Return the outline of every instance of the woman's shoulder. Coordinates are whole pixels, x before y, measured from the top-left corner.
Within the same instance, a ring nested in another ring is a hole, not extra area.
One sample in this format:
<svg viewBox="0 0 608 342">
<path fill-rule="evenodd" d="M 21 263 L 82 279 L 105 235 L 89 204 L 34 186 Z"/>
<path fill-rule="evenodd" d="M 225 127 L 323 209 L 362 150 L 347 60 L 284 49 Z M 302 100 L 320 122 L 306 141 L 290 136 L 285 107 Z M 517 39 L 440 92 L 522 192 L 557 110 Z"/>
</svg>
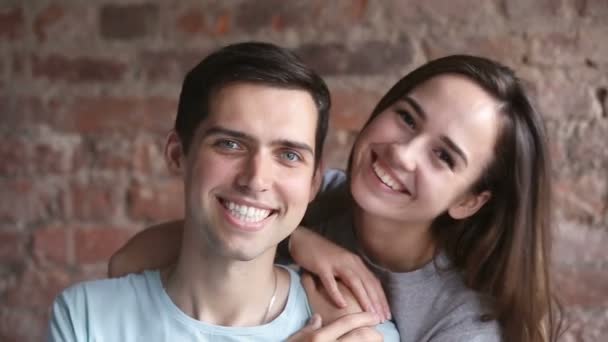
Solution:
<svg viewBox="0 0 608 342">
<path fill-rule="evenodd" d="M 412 272 L 397 274 L 391 274 L 390 279 L 391 297 L 402 299 L 391 303 L 400 331 L 407 326 L 412 334 L 411 340 L 424 340 L 431 336 L 435 337 L 444 336 L 437 341 L 501 341 L 500 327 L 497 321 L 492 318 L 492 300 L 488 297 L 481 294 L 466 286 L 461 273 L 450 267 L 438 267 L 433 262 L 422 269 Z"/>
<path fill-rule="evenodd" d="M 322 183 L 318 193 L 314 200 L 310 204 L 307 210 L 304 220 L 304 225 L 311 225 L 315 226 L 326 222 L 335 216 L 344 214 L 350 208 L 351 204 L 346 175 L 344 171 L 335 169 L 329 169 L 324 173 Z"/>
<path fill-rule="evenodd" d="M 347 178 L 345 171 L 338 169 L 328 169 L 324 172 L 321 186 L 319 190 L 321 194 L 325 192 L 334 190 L 346 184 Z"/>
</svg>

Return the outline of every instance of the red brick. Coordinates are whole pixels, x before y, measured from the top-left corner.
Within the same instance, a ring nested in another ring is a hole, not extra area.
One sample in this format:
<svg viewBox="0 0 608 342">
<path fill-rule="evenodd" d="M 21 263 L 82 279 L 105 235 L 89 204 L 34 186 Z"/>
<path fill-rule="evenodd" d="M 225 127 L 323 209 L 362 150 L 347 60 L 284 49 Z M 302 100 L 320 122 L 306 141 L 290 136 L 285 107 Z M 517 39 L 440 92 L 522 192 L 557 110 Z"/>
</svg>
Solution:
<svg viewBox="0 0 608 342">
<path fill-rule="evenodd" d="M 507 17 L 514 19 L 524 19 L 533 20 L 539 18 L 549 18 L 553 19 L 557 16 L 564 13 L 564 0 L 539 0 L 535 1 L 519 0 L 510 0 L 505 2 L 505 9 Z"/>
<path fill-rule="evenodd" d="M 83 220 L 107 220 L 111 218 L 116 214 L 118 205 L 116 191 L 117 193 L 116 185 L 108 181 L 101 181 L 88 184 L 78 182 L 72 183 L 70 191 L 71 217 Z"/>
<path fill-rule="evenodd" d="M 35 269 L 30 267 L 20 275 L 18 283 L 7 290 L 7 299 L 6 303 L 10 306 L 15 307 L 37 309 L 42 309 L 50 307 L 55 297 L 65 288 L 72 283 L 72 279 L 68 273 L 59 269 L 47 269 L 49 270 Z"/>
<path fill-rule="evenodd" d="M 201 50 L 192 50 L 186 49 L 178 51 L 172 50 L 145 50 L 138 55 L 138 63 L 141 67 L 142 73 L 148 81 L 168 81 L 181 82 L 188 71 L 198 64 L 211 51 Z"/>
<path fill-rule="evenodd" d="M 38 40 L 42 42 L 46 41 L 47 37 L 47 31 L 49 26 L 51 26 L 61 19 L 65 14 L 64 8 L 57 4 L 51 4 L 39 13 L 36 17 L 34 24 L 34 31 Z"/>
<path fill-rule="evenodd" d="M 49 319 L 48 308 L 45 310 L 37 310 L 16 308 L 5 306 L 0 306 L 0 340 L 4 342 L 31 342 L 44 340 L 47 331 Z"/>
<path fill-rule="evenodd" d="M 599 342 L 603 342 L 608 334 L 608 315 L 606 315 L 606 309 L 601 307 L 591 309 L 579 308 L 566 308 L 565 312 L 567 329 L 558 341 L 577 342 L 595 341 Z"/>
<path fill-rule="evenodd" d="M 127 69 L 126 64 L 118 60 L 99 57 L 69 57 L 55 54 L 47 56 L 33 56 L 31 60 L 32 75 L 37 78 L 44 78 L 53 81 L 63 81 L 76 83 L 95 82 L 116 82 L 122 80 Z"/>
<path fill-rule="evenodd" d="M 21 232 L 11 231 L 0 231 L 0 264 L 23 262 L 25 255 L 25 234 Z"/>
<path fill-rule="evenodd" d="M 81 229 L 75 230 L 75 235 L 74 244 L 76 260 L 79 264 L 107 263 L 111 255 L 117 251 L 136 231 L 126 229 L 109 227 L 94 227 L 96 228 Z"/>
<path fill-rule="evenodd" d="M 0 222 L 11 224 L 17 223 L 24 225 L 40 222 L 51 217 L 60 217 L 61 207 L 58 191 L 51 186 L 46 186 L 40 182 L 34 182 L 29 179 L 17 178 L 19 179 L 0 179 L 0 189 L 2 189 L 0 205 Z"/>
<path fill-rule="evenodd" d="M 569 75 L 562 72 L 553 72 L 545 71 L 539 78 L 533 80 L 539 96 L 536 97 L 541 113 L 547 118 L 560 120 L 563 124 L 568 122 L 563 119 L 577 119 L 590 118 L 597 115 L 593 106 L 595 100 L 593 91 L 589 86 L 588 81 L 576 75 Z"/>
<path fill-rule="evenodd" d="M 497 60 L 508 65 L 513 65 L 520 62 L 526 51 L 526 45 L 522 38 L 512 35 L 488 36 L 469 36 L 465 37 L 446 34 L 430 35 L 428 38 L 423 40 L 423 47 L 430 60 L 448 55 L 455 54 L 467 54 L 478 55 Z"/>
<path fill-rule="evenodd" d="M 368 41 L 360 43 L 352 47 L 342 43 L 327 43 L 323 44 L 313 43 L 308 43 L 300 46 L 295 51 L 306 63 L 318 72 L 324 75 L 372 75 L 386 73 L 403 68 L 413 61 L 413 56 L 414 52 L 413 47 L 409 39 L 403 39 L 399 41 L 392 43 L 385 41 Z"/>
<path fill-rule="evenodd" d="M 326 146 L 330 146 L 333 148 L 325 148 L 323 159 L 326 167 L 329 168 L 346 169 L 348 157 L 349 157 L 352 146 L 359 132 L 339 129 L 330 129 L 326 142 Z"/>
<path fill-rule="evenodd" d="M 34 255 L 38 260 L 43 261 L 51 260 L 51 261 L 66 265 L 71 263 L 71 252 L 72 242 L 70 241 L 73 237 L 72 231 L 73 230 L 61 227 L 51 227 L 38 229 L 33 232 L 33 251 Z"/>
<path fill-rule="evenodd" d="M 580 37 L 581 50 L 587 58 L 595 63 L 600 64 L 604 67 L 608 66 L 608 44 L 605 43 L 606 37 L 608 37 L 608 25 L 605 25 L 606 21 L 604 20 L 604 25 L 599 25 L 584 28 L 580 33 Z"/>
<path fill-rule="evenodd" d="M 608 265 L 608 249 L 605 248 L 608 243 L 608 231 L 591 227 L 572 221 L 568 222 L 558 221 L 553 232 L 554 237 L 553 252 L 553 256 L 554 264 L 559 267 L 570 267 L 574 268 L 579 267 L 596 267 L 599 265 Z"/>
<path fill-rule="evenodd" d="M 568 220 L 594 225 L 601 225 L 607 222 L 602 222 L 604 213 L 606 212 L 606 198 L 608 198 L 608 178 L 606 175 L 605 168 L 598 170 L 589 170 L 579 176 L 565 176 L 568 178 L 558 179 L 555 185 L 556 200 L 559 210 L 564 218 Z M 578 163 L 583 164 L 589 162 L 585 160 Z"/>
<path fill-rule="evenodd" d="M 111 170 L 115 172 L 122 170 L 130 170 L 132 162 L 133 148 L 132 143 L 128 140 L 132 139 L 126 134 L 105 134 L 100 137 L 96 135 L 91 136 L 87 135 L 83 136 L 73 156 L 73 164 L 75 170 L 89 169 L 96 170 Z"/>
<path fill-rule="evenodd" d="M 529 62 L 538 65 L 582 65 L 584 61 L 584 56 L 580 54 L 581 48 L 576 32 L 552 32 L 548 33 L 538 33 L 530 37 L 530 47 Z"/>
<path fill-rule="evenodd" d="M 29 129 L 36 124 L 48 122 L 52 117 L 48 110 L 44 105 L 40 97 L 33 95 L 15 95 L 1 101 L 2 109 L 7 115 L 0 115 L 0 127 L 10 127 L 12 133 L 20 132 L 25 129 Z"/>
<path fill-rule="evenodd" d="M 29 143 L 32 150 L 30 159 L 31 167 L 35 170 L 36 174 L 57 174 L 66 173 L 71 170 L 71 149 L 67 146 L 60 144 L 55 144 L 49 141 L 38 141 Z"/>
<path fill-rule="evenodd" d="M 184 214 L 184 208 L 183 181 L 178 179 L 169 179 L 167 180 L 151 180 L 145 184 L 136 183 L 131 185 L 128 191 L 128 195 L 129 215 L 134 219 L 156 222 L 182 218 Z"/>
<path fill-rule="evenodd" d="M 355 88 L 353 89 L 340 89 L 332 90 L 332 106 L 330 118 L 332 127 L 339 129 L 353 131 L 359 131 L 370 116 L 374 108 L 380 99 L 382 94 L 378 92 L 373 92 Z"/>
<path fill-rule="evenodd" d="M 151 137 L 146 136 L 140 137 L 134 140 L 133 153 L 131 157 L 133 164 L 133 170 L 136 172 L 149 175 L 168 175 L 168 171 L 163 154 L 165 137 L 159 136 L 154 139 Z"/>
<path fill-rule="evenodd" d="M 150 37 L 158 32 L 159 22 L 159 9 L 157 5 L 153 4 L 130 4 L 126 5 L 106 5 L 101 8 L 99 15 L 99 23 L 102 37 L 107 39 L 128 40 Z"/>
<path fill-rule="evenodd" d="M 280 17 L 283 24 L 288 27 L 304 27 L 313 23 L 314 19 L 318 19 L 318 16 L 312 16 L 314 3 L 308 2 L 286 2 L 279 0 L 267 0 L 263 2 L 245 2 L 235 10 L 235 18 L 234 22 L 235 28 L 243 32 L 255 32 L 266 28 L 270 28 L 276 25 L 275 18 Z"/>
<path fill-rule="evenodd" d="M 4 161 L 0 166 L 0 175 L 9 176 L 19 176 L 49 174 L 58 174 L 70 171 L 70 155 L 71 151 L 68 146 L 55 143 L 51 140 L 56 137 L 36 132 L 41 135 L 38 137 L 15 137 L 11 135 L 7 136 L 0 148 L 0 160 Z"/>
<path fill-rule="evenodd" d="M 565 306 L 588 307 L 586 308 L 601 307 L 608 307 L 608 272 L 601 268 L 585 268 L 581 267 L 573 268 L 564 268 L 561 267 L 554 269 L 553 274 L 555 278 L 556 287 L 559 298 Z"/>
<path fill-rule="evenodd" d="M 206 24 L 205 17 L 201 10 L 191 8 L 186 10 L 182 15 L 177 18 L 176 23 L 176 27 L 180 32 L 188 34 L 200 34 L 206 32 Z"/>
<path fill-rule="evenodd" d="M 24 30 L 24 17 L 22 8 L 18 7 L 5 7 L 0 9 L 0 39 L 14 40 L 19 39 L 23 36 Z"/>
<path fill-rule="evenodd" d="M 581 8 L 581 14 L 586 17 L 591 17 L 596 18 L 600 20 L 605 20 L 608 15 L 608 2 L 604 0 L 583 0 Z"/>
<path fill-rule="evenodd" d="M 28 161 L 27 157 L 28 153 L 28 145 L 20 139 L 11 136 L 3 138 L 3 144 L 0 144 L 0 160 L 3 160 L 0 164 L 0 175 L 5 176 L 15 176 L 19 174 L 23 174 L 28 166 Z"/>
<path fill-rule="evenodd" d="M 219 15 L 216 19 L 214 24 L 214 28 L 213 32 L 217 35 L 226 35 L 231 29 L 231 23 L 232 23 L 230 14 L 226 13 Z"/>
<path fill-rule="evenodd" d="M 66 117 L 62 122 L 63 128 L 83 133 L 124 133 L 131 134 L 135 131 L 148 131 L 160 133 L 167 133 L 172 126 L 177 110 L 177 102 L 172 99 L 155 97 L 151 98 L 85 97 L 87 98 L 77 98 L 66 109 Z"/>
<path fill-rule="evenodd" d="M 437 0 L 430 0 L 421 2 L 413 0 L 423 13 L 425 13 L 426 17 L 434 21 L 442 21 L 452 25 L 456 22 L 460 23 L 465 22 L 473 22 L 478 23 L 480 19 L 489 19 L 493 21 L 496 26 L 498 24 L 497 20 L 498 14 L 496 10 L 495 1 L 490 1 L 460 0 L 449 1 Z"/>
</svg>

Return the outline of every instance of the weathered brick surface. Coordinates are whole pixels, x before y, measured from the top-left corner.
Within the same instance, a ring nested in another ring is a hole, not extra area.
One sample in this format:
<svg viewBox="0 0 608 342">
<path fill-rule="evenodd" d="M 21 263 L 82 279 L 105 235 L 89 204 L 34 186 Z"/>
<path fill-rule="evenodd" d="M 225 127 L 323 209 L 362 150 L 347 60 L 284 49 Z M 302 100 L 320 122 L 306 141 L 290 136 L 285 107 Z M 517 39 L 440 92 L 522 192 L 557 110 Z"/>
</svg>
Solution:
<svg viewBox="0 0 608 342">
<path fill-rule="evenodd" d="M 109 39 L 130 40 L 154 35 L 158 31 L 159 23 L 159 9 L 157 4 L 104 5 L 100 10 L 99 17 L 99 22 L 101 37 Z"/>
<path fill-rule="evenodd" d="M 384 91 L 403 74 L 426 60 L 453 53 L 480 54 L 502 61 L 521 73 L 546 120 L 554 162 L 556 220 L 553 272 L 569 323 L 562 341 L 604 341 L 608 333 L 608 150 L 606 143 L 608 127 L 608 2 L 604 0 L 493 0 L 279 1 L 208 1 L 186 0 L 175 2 L 155 0 L 79 1 L 40 0 L 36 1 L 5 1 L 0 4 L 0 169 L 0 341 L 40 341 L 45 333 L 50 301 L 64 287 L 81 280 L 103 277 L 108 257 L 137 230 L 145 225 L 183 216 L 183 189 L 179 179 L 168 174 L 163 157 L 163 141 L 173 125 L 180 85 L 185 72 L 216 47 L 241 40 L 267 40 L 290 47 L 328 79 L 334 105 L 325 157 L 327 166 L 344 167 L 355 136 Z"/>
<path fill-rule="evenodd" d="M 8 6 L 2 6 L 0 9 L 0 40 L 13 40 L 18 39 L 22 37 L 24 33 L 24 18 L 23 9 L 17 6 L 12 7 Z"/>
</svg>

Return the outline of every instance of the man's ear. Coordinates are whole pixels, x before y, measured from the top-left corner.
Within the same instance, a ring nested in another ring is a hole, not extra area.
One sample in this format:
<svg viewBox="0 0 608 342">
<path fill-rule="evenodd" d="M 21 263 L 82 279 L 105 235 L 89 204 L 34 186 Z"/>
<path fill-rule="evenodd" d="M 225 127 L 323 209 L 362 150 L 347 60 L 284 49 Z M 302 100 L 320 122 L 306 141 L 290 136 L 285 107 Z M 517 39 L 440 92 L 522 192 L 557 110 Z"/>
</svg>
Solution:
<svg viewBox="0 0 608 342">
<path fill-rule="evenodd" d="M 313 176 L 309 201 L 310 202 L 315 198 L 319 191 L 322 184 L 323 177 L 325 169 L 325 165 L 323 160 L 321 159 L 315 169 Z"/>
<path fill-rule="evenodd" d="M 454 219 L 459 220 L 464 219 L 471 216 L 477 212 L 483 205 L 489 201 L 491 197 L 491 193 L 488 191 L 484 191 L 477 194 L 473 194 L 469 193 L 459 200 L 448 209 L 449 215 Z"/>
<path fill-rule="evenodd" d="M 166 163 L 170 172 L 175 175 L 183 175 L 186 159 L 186 157 L 184 153 L 182 144 L 178 134 L 175 130 L 171 130 L 168 135 L 165 144 L 164 155 Z"/>
</svg>

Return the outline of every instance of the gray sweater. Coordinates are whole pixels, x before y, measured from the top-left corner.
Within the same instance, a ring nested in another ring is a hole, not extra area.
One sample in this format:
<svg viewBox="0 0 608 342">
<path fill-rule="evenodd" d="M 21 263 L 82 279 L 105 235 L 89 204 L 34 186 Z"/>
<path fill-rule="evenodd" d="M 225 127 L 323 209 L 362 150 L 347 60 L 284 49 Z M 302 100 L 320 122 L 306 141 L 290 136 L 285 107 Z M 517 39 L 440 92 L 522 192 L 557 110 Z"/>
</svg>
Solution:
<svg viewBox="0 0 608 342">
<path fill-rule="evenodd" d="M 414 271 L 402 273 L 391 272 L 376 265 L 364 255 L 358 246 L 352 225 L 351 202 L 349 197 L 345 173 L 337 170 L 329 170 L 325 174 L 321 193 L 308 209 L 304 223 L 332 241 L 360 255 L 381 280 L 390 304 L 393 317 L 401 336 L 401 341 L 422 341 L 445 342 L 474 341 L 485 342 L 501 341 L 499 324 L 495 321 L 482 321 L 480 317 L 489 312 L 490 300 L 465 286 L 461 273 L 450 267 L 450 262 L 446 256 L 442 254 L 421 268 Z"/>
</svg>

